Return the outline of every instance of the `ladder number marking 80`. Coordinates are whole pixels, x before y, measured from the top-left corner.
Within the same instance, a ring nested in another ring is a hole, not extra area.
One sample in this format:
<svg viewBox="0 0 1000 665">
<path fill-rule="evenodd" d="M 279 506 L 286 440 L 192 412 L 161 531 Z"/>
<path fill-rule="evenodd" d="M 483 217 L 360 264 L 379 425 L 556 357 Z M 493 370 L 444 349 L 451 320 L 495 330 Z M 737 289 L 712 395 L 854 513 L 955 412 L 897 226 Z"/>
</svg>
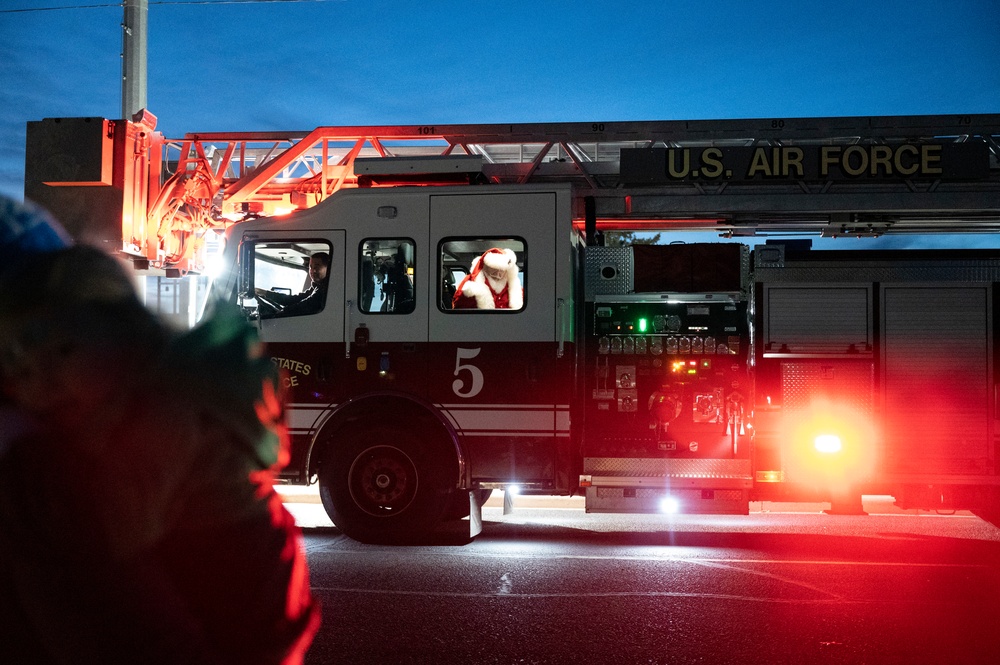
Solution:
<svg viewBox="0 0 1000 665">
<path fill-rule="evenodd" d="M 461 361 L 472 359 L 479 355 L 481 348 L 469 349 L 457 348 L 456 353 L 456 360 L 454 376 L 459 376 L 463 370 L 468 372 L 471 377 L 471 382 L 467 390 L 462 391 L 466 384 L 462 377 L 457 379 L 452 383 L 453 392 L 458 396 L 464 398 L 472 398 L 480 393 L 484 384 L 484 376 L 480 368 L 475 365 L 464 363 Z"/>
</svg>

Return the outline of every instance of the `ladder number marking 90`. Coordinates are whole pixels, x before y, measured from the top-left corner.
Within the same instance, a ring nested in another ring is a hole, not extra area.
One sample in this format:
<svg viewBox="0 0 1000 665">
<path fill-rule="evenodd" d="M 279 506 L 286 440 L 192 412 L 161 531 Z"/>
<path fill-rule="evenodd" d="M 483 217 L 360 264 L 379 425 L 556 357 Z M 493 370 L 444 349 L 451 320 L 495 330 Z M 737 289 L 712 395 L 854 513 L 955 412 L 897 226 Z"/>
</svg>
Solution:
<svg viewBox="0 0 1000 665">
<path fill-rule="evenodd" d="M 482 349 L 479 348 L 471 349 L 457 348 L 454 376 L 459 376 L 462 371 L 468 372 L 471 378 L 471 382 L 467 390 L 462 391 L 466 384 L 462 377 L 457 379 L 452 383 L 453 392 L 458 396 L 464 398 L 472 398 L 481 392 L 484 384 L 484 377 L 482 372 L 476 365 L 461 362 L 467 360 L 477 357 Z"/>
</svg>

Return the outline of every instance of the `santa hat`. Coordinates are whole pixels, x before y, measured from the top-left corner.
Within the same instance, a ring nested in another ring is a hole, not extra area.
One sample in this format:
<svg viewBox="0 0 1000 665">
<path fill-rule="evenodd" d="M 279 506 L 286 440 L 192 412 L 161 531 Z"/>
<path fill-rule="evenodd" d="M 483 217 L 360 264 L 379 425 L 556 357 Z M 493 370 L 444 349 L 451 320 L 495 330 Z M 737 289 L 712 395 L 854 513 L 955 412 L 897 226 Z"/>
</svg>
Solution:
<svg viewBox="0 0 1000 665">
<path fill-rule="evenodd" d="M 491 248 L 473 260 L 470 273 L 465 277 L 457 290 L 456 298 L 462 295 L 476 299 L 477 309 L 494 309 L 495 305 L 492 294 L 486 284 L 486 276 L 482 271 L 483 264 L 492 270 L 503 270 L 507 273 L 506 284 L 508 292 L 509 308 L 513 310 L 521 309 L 523 305 L 523 291 L 518 275 L 519 270 L 517 264 L 516 254 L 510 249 Z"/>
</svg>

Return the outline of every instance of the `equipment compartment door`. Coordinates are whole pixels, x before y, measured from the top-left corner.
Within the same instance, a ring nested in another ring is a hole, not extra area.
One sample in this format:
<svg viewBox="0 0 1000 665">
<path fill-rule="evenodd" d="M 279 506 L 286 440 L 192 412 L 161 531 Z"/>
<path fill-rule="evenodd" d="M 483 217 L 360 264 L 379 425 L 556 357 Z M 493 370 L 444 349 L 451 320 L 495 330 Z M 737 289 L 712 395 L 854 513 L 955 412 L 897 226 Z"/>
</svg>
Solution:
<svg viewBox="0 0 1000 665">
<path fill-rule="evenodd" d="M 883 334 L 882 355 L 886 425 L 886 470 L 890 472 L 922 474 L 988 474 L 992 468 L 990 449 L 992 416 L 991 411 L 990 286 L 982 285 L 908 286 L 885 285 L 882 290 L 883 310 L 882 322 Z"/>
<path fill-rule="evenodd" d="M 429 334 L 435 365 L 445 371 L 436 375 L 450 391 L 441 407 L 455 425 L 469 453 L 473 477 L 481 481 L 516 481 L 543 488 L 568 481 L 556 479 L 557 457 L 566 454 L 569 444 L 569 407 L 572 388 L 572 314 L 569 292 L 571 270 L 569 210 L 560 215 L 557 191 L 522 191 L 499 193 L 434 194 L 430 201 L 431 245 L 438 277 L 437 292 L 428 295 Z M 473 271 L 472 262 L 493 250 L 506 257 L 508 274 L 500 273 L 509 296 L 509 303 L 484 291 L 487 270 Z M 484 308 L 478 298 L 471 308 L 453 307 L 456 292 L 463 293 L 463 280 L 478 275 L 480 292 L 494 308 Z M 517 280 L 510 276 L 510 260 L 517 260 Z M 559 357 L 560 341 L 567 347 Z"/>
</svg>

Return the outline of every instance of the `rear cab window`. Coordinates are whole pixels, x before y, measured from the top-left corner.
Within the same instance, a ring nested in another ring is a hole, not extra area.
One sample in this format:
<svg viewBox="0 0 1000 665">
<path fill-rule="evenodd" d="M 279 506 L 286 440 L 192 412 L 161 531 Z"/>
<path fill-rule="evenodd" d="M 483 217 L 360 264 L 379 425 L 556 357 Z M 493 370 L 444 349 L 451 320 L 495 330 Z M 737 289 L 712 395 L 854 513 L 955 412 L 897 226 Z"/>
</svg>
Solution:
<svg viewBox="0 0 1000 665">
<path fill-rule="evenodd" d="M 439 261 L 438 270 L 440 287 L 438 305 L 441 311 L 456 314 L 485 313 L 509 314 L 523 311 L 526 300 L 527 247 L 523 239 L 507 237 L 484 238 L 480 237 L 461 238 L 452 237 L 443 239 L 439 245 Z"/>
<path fill-rule="evenodd" d="M 370 238 L 361 241 L 359 262 L 360 270 L 359 288 L 360 294 L 359 309 L 366 314 L 408 314 L 413 312 L 415 307 L 415 281 L 416 273 L 414 240 L 407 238 Z"/>
</svg>

